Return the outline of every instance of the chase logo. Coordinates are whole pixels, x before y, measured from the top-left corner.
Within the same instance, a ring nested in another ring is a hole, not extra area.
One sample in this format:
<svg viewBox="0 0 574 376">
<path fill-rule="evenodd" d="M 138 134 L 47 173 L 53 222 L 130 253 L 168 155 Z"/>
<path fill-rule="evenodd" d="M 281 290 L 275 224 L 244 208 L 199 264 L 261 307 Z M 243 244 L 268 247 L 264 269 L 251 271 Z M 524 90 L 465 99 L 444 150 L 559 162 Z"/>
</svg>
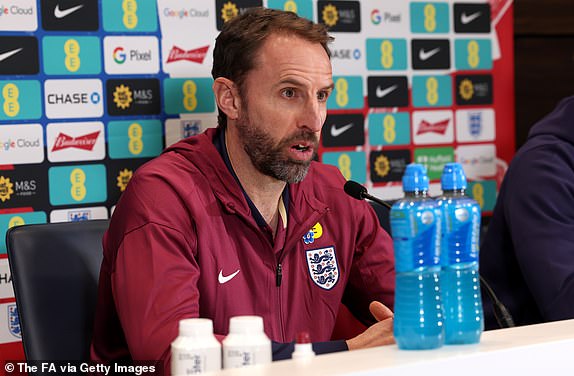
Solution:
<svg viewBox="0 0 574 376">
<path fill-rule="evenodd" d="M 491 40 L 487 39 L 457 39 L 455 42 L 455 65 L 458 70 L 487 70 L 492 69 L 492 57 Z"/>
<path fill-rule="evenodd" d="M 411 155 L 410 150 L 390 150 L 386 151 L 372 151 L 370 154 L 370 173 L 372 183 L 387 182 L 400 182 L 407 166 L 411 160 Z"/>
<path fill-rule="evenodd" d="M 0 299 L 13 298 L 14 294 L 12 284 L 12 277 L 9 266 L 7 257 L 4 259 L 0 259 Z"/>
<path fill-rule="evenodd" d="M 161 106 L 159 85 L 159 80 L 155 79 L 129 79 L 123 80 L 115 79 L 111 79 L 106 82 L 107 106 L 109 114 L 113 116 L 130 115 L 148 115 L 159 114 L 161 110 Z"/>
<path fill-rule="evenodd" d="M 158 28 L 157 2 L 146 0 L 102 0 L 102 17 L 104 30 L 110 32 L 155 32 Z"/>
<path fill-rule="evenodd" d="M 452 93 L 451 84 L 452 86 L 451 76 L 414 76 L 412 86 L 413 103 L 414 107 L 444 107 L 452 105 Z"/>
<path fill-rule="evenodd" d="M 338 167 L 342 175 L 348 180 L 354 180 L 360 183 L 365 183 L 366 179 L 366 173 L 365 169 L 366 163 L 366 156 L 365 152 L 360 151 L 358 152 L 326 152 L 322 154 L 322 163 L 329 164 Z"/>
<path fill-rule="evenodd" d="M 267 8 L 278 9 L 295 13 L 302 17 L 313 20 L 313 8 L 311 0 L 268 0 Z"/>
<path fill-rule="evenodd" d="M 11 1 L 4 1 L 0 6 L 0 31 L 36 31 L 38 26 L 37 23 L 37 7 L 36 0 L 13 0 Z"/>
<path fill-rule="evenodd" d="M 0 214 L 0 233 L 4 234 L 10 228 L 16 226 L 27 224 L 33 224 L 46 223 L 47 219 L 46 214 L 40 211 L 38 212 L 26 212 L 6 214 Z M 6 254 L 6 247 L 5 242 L 0 242 L 0 254 Z M 0 191 L 2 186 L 0 182 Z M 0 179 L 1 182 L 1 176 Z"/>
<path fill-rule="evenodd" d="M 39 73 L 39 63 L 38 40 L 32 36 L 12 36 L 8 37 L 0 37 L 0 75 L 33 75 Z"/>
<path fill-rule="evenodd" d="M 260 0 L 216 0 L 216 22 L 217 30 L 222 30 L 223 24 L 229 21 L 238 15 L 243 14 L 248 8 L 255 7 L 262 7 L 264 3 Z"/>
<path fill-rule="evenodd" d="M 20 81 L 0 81 L 0 120 L 39 119 L 42 114 L 42 109 L 40 87 L 40 82 L 33 80 L 22 80 Z"/>
<path fill-rule="evenodd" d="M 168 78 L 163 81 L 164 91 L 165 113 L 173 115 L 184 113 L 206 113 L 215 111 L 215 102 L 213 92 L 211 88 L 213 81 L 211 78 L 202 78 L 172 79 Z"/>
<path fill-rule="evenodd" d="M 133 121 L 113 121 L 109 123 L 107 128 L 109 155 L 110 159 L 142 158 L 147 157 L 154 157 L 160 154 L 163 148 L 162 141 L 163 132 L 162 125 L 160 120 L 135 120 Z"/>
<path fill-rule="evenodd" d="M 318 21 L 328 27 L 331 32 L 361 32 L 360 3 L 357 1 L 317 1 L 318 13 Z"/>
<path fill-rule="evenodd" d="M 327 109 L 361 109 L 364 107 L 363 96 L 363 78 L 359 76 L 333 76 L 334 84 L 334 89 L 327 102 Z"/>
<path fill-rule="evenodd" d="M 45 92 L 46 116 L 51 119 L 100 117 L 103 115 L 102 82 L 98 79 L 74 79 L 70 80 L 46 80 L 44 84 Z"/>
<path fill-rule="evenodd" d="M 82 75 L 99 74 L 101 71 L 101 51 L 100 40 L 98 37 L 84 36 L 47 36 L 42 39 L 43 50 L 50 53 L 43 53 L 44 70 L 47 75 Z"/>
<path fill-rule="evenodd" d="M 107 200 L 106 185 L 106 167 L 103 165 L 96 164 L 94 165 L 88 165 L 57 167 L 52 167 L 48 169 L 49 185 L 49 199 L 52 206 L 69 205 L 83 203 L 103 202 Z"/>
<path fill-rule="evenodd" d="M 42 25 L 45 30 L 54 31 L 97 31 L 99 28 L 99 13 L 98 0 L 41 0 L 42 14 Z"/>
<path fill-rule="evenodd" d="M 368 125 L 369 145 L 374 146 L 401 145 L 406 145 L 410 144 L 410 121 L 409 114 L 405 112 L 392 112 L 387 113 L 372 113 L 368 115 Z"/>
<path fill-rule="evenodd" d="M 414 33 L 424 33 L 428 34 L 445 33 L 449 33 L 449 6 L 447 3 L 427 2 L 413 2 L 410 4 L 411 26 L 411 31 Z"/>
<path fill-rule="evenodd" d="M 456 75 L 456 103 L 459 105 L 463 105 L 492 104 L 493 100 L 492 79 L 492 75 Z"/>
<path fill-rule="evenodd" d="M 367 53 L 367 68 L 370 70 L 403 70 L 407 69 L 407 47 L 405 39 L 366 39 Z"/>
</svg>

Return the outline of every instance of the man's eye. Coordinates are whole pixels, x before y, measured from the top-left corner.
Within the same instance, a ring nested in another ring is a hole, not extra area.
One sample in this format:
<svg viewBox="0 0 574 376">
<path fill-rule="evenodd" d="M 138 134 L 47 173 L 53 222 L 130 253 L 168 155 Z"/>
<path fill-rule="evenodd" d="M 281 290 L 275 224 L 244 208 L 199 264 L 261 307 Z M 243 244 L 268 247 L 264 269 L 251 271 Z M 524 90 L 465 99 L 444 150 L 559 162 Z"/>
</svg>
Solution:
<svg viewBox="0 0 574 376">
<path fill-rule="evenodd" d="M 295 91 L 293 89 L 289 88 L 288 89 L 284 89 L 282 92 L 283 96 L 288 97 L 286 98 L 291 98 L 295 96 Z"/>
<path fill-rule="evenodd" d="M 317 97 L 319 101 L 324 101 L 328 98 L 329 94 L 330 93 L 326 92 L 322 91 L 317 94 Z"/>
</svg>

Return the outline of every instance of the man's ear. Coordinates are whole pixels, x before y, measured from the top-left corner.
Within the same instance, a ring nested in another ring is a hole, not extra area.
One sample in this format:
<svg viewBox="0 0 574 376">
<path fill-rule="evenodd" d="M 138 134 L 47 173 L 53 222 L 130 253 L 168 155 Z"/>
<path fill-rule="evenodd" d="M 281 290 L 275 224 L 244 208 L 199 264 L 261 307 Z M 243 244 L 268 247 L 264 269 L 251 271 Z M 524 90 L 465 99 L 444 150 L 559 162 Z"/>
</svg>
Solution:
<svg viewBox="0 0 574 376">
<path fill-rule="evenodd" d="M 219 77 L 214 80 L 213 86 L 213 90 L 215 97 L 217 106 L 227 115 L 228 119 L 234 120 L 238 118 L 240 103 L 240 99 L 234 82 L 224 77 Z"/>
</svg>

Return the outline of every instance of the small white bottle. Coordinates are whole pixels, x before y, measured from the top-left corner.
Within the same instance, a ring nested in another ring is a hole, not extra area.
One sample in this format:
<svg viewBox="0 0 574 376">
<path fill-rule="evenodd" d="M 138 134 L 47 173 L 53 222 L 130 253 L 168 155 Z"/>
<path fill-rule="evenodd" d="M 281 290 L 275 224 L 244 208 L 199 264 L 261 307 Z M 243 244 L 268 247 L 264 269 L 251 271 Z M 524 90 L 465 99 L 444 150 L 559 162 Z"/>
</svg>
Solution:
<svg viewBox="0 0 574 376">
<path fill-rule="evenodd" d="M 292 354 L 292 359 L 296 359 L 302 361 L 306 360 L 311 359 L 315 357 L 315 353 L 312 348 L 312 344 L 310 340 L 310 336 L 308 332 L 304 331 L 297 334 L 296 341 L 294 348 L 294 352 Z"/>
<path fill-rule="evenodd" d="M 264 332 L 263 319 L 258 316 L 237 316 L 230 319 L 229 332 L 228 336 L 223 340 L 223 365 L 225 369 L 230 368 L 238 368 L 252 365 L 267 364 L 272 362 L 272 353 L 271 342 Z"/>
<path fill-rule="evenodd" d="M 204 318 L 192 318 L 179 321 L 179 336 L 171 343 L 171 372 L 172 376 L 188 375 L 221 370 L 221 345 L 213 334 L 213 324 L 212 320 Z"/>
</svg>

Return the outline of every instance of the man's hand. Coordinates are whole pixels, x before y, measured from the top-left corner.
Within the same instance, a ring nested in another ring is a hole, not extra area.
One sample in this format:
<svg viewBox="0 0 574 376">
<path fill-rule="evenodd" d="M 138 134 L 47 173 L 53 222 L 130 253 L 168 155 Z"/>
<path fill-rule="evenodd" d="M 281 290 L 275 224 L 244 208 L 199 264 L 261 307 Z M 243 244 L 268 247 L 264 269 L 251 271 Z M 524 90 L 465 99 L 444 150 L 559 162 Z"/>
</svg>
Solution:
<svg viewBox="0 0 574 376">
<path fill-rule="evenodd" d="M 353 350 L 379 346 L 392 344 L 396 343 L 393 336 L 393 312 L 383 304 L 377 301 L 373 301 L 369 306 L 370 312 L 378 322 L 372 325 L 359 335 L 351 339 L 346 341 L 349 350 Z"/>
</svg>

